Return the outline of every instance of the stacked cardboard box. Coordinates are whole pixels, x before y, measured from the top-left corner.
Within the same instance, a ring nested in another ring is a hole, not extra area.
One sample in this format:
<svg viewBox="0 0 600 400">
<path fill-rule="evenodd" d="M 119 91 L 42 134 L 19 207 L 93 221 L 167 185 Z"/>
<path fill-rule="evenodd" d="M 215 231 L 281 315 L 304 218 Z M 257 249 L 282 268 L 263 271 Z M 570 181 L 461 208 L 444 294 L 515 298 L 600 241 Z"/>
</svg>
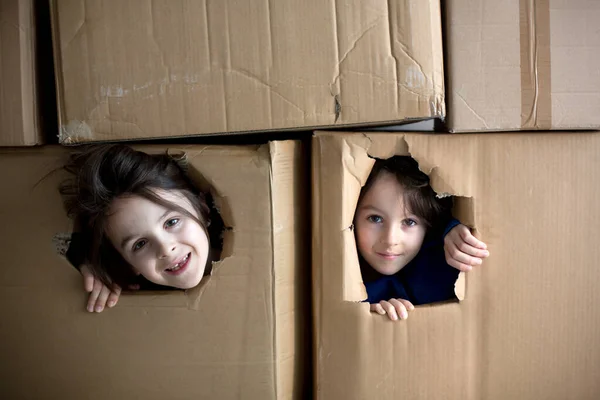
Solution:
<svg viewBox="0 0 600 400">
<path fill-rule="evenodd" d="M 600 296 L 595 286 L 600 274 L 596 265 L 600 252 L 595 245 L 600 225 L 600 209 L 594 205 L 600 192 L 596 174 L 600 166 L 600 133 L 556 133 L 447 135 L 374 133 L 367 134 L 318 132 L 313 142 L 313 265 L 316 378 L 316 399 L 595 399 L 600 393 L 597 371 L 600 366 L 600 348 L 596 339 L 600 318 L 597 308 Z M 487 242 L 491 255 L 482 266 L 460 278 L 456 289 L 460 302 L 419 306 L 406 321 L 391 322 L 386 316 L 370 313 L 359 269 L 352 222 L 360 188 L 366 180 L 375 157 L 410 154 L 431 177 L 435 191 L 459 196 L 455 216 L 474 229 Z"/>
<path fill-rule="evenodd" d="M 597 65 L 600 60 L 600 33 L 597 28 L 600 18 L 600 2 L 585 0 L 563 1 L 559 0 L 448 0 L 446 4 L 446 38 L 449 112 L 448 116 L 449 130 L 455 132 L 568 129 L 600 129 L 600 75 Z"/>
<path fill-rule="evenodd" d="M 38 112 L 37 85 L 35 68 L 36 60 L 36 32 L 33 1 L 5 0 L 0 3 L 0 146 L 28 146 L 42 143 L 42 133 L 40 128 Z"/>
<path fill-rule="evenodd" d="M 55 0 L 53 7 L 57 80 L 59 84 L 60 142 L 67 144 L 91 141 L 122 140 L 260 131 L 309 129 L 316 127 L 370 125 L 445 116 L 440 9 L 439 0 L 401 0 L 368 2 L 353 0 L 333 3 L 320 1 L 222 1 L 216 2 L 181 0 L 139 3 L 116 0 L 101 2 Z"/>
</svg>

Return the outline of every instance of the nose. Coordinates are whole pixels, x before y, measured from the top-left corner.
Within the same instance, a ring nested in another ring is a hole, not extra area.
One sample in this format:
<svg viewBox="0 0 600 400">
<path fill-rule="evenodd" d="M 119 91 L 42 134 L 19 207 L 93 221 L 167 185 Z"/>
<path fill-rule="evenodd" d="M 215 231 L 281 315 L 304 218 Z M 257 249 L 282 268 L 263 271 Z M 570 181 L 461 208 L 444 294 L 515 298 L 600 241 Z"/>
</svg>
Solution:
<svg viewBox="0 0 600 400">
<path fill-rule="evenodd" d="M 163 239 L 163 240 L 159 242 L 158 253 L 158 258 L 162 259 L 167 258 L 169 257 L 172 252 L 176 250 L 176 245 L 174 241 L 172 240 Z"/>
<path fill-rule="evenodd" d="M 385 245 L 390 247 L 395 246 L 401 243 L 403 236 L 404 232 L 403 232 L 401 224 L 392 223 L 388 225 L 383 233 L 382 237 L 382 241 Z"/>
</svg>

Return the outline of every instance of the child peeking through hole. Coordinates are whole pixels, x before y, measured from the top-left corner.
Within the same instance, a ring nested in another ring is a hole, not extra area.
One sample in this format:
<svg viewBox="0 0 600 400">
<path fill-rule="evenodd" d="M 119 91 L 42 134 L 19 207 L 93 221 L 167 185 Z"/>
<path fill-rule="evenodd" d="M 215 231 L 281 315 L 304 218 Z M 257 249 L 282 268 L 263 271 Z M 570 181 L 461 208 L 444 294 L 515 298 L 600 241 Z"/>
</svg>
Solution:
<svg viewBox="0 0 600 400">
<path fill-rule="evenodd" d="M 486 244 L 474 237 L 468 228 L 453 218 L 451 214 L 452 201 L 451 197 L 439 199 L 429 184 L 429 177 L 419 170 L 417 162 L 409 156 L 396 156 L 386 160 L 377 159 L 367 181 L 361 192 L 354 218 L 355 236 L 359 254 L 359 261 L 371 311 L 388 316 L 391 320 L 406 319 L 409 311 L 417 305 L 456 299 L 454 287 L 460 271 L 470 271 L 473 266 L 482 264 L 482 259 L 489 256 Z"/>
<path fill-rule="evenodd" d="M 212 249 L 209 231 L 211 209 L 207 203 L 207 197 L 192 185 L 181 165 L 181 160 L 177 160 L 167 154 L 151 155 L 133 149 L 125 145 L 92 145 L 72 154 L 65 168 L 73 177 L 62 183 L 60 190 L 69 215 L 75 219 L 75 230 L 66 256 L 83 274 L 84 289 L 89 293 L 87 311 L 100 312 L 106 307 L 113 307 L 118 301 L 122 288 L 129 289 L 168 287 L 186 289 L 195 287 L 210 270 L 212 260 L 218 259 L 218 250 Z M 220 239 L 220 230 L 216 237 Z"/>
</svg>

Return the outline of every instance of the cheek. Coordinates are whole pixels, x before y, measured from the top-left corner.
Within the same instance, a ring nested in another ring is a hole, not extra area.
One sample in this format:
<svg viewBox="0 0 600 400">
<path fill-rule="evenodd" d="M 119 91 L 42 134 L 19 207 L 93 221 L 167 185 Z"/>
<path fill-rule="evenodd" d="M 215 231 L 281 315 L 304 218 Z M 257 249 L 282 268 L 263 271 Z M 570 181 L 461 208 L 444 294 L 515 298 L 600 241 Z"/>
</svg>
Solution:
<svg viewBox="0 0 600 400">
<path fill-rule="evenodd" d="M 423 229 L 419 229 L 415 230 L 412 236 L 411 243 L 412 246 L 414 251 L 419 251 L 423 243 L 425 235 L 425 230 Z"/>
<path fill-rule="evenodd" d="M 355 231 L 356 229 L 355 235 L 359 250 L 370 248 L 372 244 L 375 240 L 377 235 L 376 233 L 376 229 L 372 226 L 368 224 L 362 223 L 357 223 L 355 226 Z"/>
<path fill-rule="evenodd" d="M 204 252 L 208 251 L 209 241 L 207 236 L 204 230 L 198 223 L 190 221 L 191 222 L 187 224 L 182 232 L 183 236 L 188 243 L 192 246 L 197 248 L 198 251 Z"/>
</svg>

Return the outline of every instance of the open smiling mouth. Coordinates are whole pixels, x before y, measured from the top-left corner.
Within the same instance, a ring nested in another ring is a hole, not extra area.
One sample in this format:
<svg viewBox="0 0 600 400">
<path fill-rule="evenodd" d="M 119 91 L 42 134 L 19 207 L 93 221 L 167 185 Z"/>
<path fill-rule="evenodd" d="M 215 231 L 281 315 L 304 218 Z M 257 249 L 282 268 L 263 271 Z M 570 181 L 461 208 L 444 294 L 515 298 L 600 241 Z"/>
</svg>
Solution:
<svg viewBox="0 0 600 400">
<path fill-rule="evenodd" d="M 169 268 L 168 268 L 164 271 L 172 275 L 177 275 L 182 273 L 186 268 L 189 264 L 189 262 L 191 258 L 191 253 L 188 253 L 184 258 L 173 266 Z"/>
</svg>

